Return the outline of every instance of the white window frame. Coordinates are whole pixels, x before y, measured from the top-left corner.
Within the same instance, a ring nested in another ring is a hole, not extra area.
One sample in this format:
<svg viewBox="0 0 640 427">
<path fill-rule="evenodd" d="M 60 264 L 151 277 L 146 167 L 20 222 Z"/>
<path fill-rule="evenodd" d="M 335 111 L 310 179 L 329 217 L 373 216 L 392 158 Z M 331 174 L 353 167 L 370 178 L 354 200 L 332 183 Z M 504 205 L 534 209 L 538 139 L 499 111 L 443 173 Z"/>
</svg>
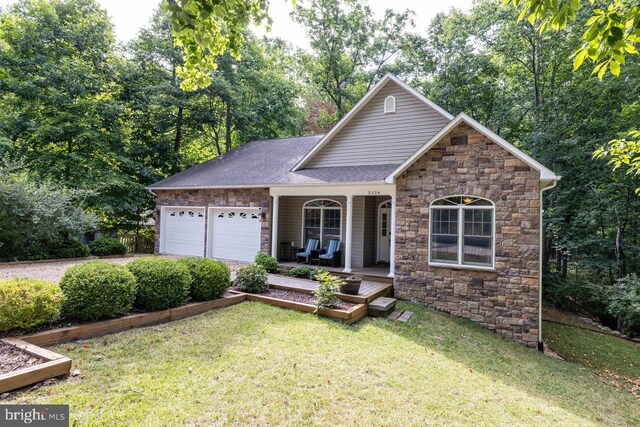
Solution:
<svg viewBox="0 0 640 427">
<path fill-rule="evenodd" d="M 384 103 L 384 112 L 385 114 L 390 113 L 395 113 L 396 111 L 396 99 L 394 96 L 390 95 L 385 98 Z"/>
<path fill-rule="evenodd" d="M 495 271 L 496 217 L 495 204 L 490 200 L 482 197 L 467 195 L 447 195 L 449 196 L 439 198 L 431 202 L 429 210 L 429 219 L 428 264 L 429 266 L 489 271 Z M 492 231 L 491 236 L 492 240 L 491 255 L 491 265 L 483 265 L 463 264 L 464 211 L 467 210 L 478 210 L 477 209 L 492 210 Z M 456 263 L 439 261 L 432 261 L 432 228 L 433 211 L 439 209 L 457 209 L 458 230 L 457 237 L 457 248 L 458 250 Z M 453 197 L 460 197 L 462 198 L 469 197 L 475 200 L 480 199 L 488 202 L 492 205 L 468 205 L 464 204 L 439 205 L 435 205 L 436 202 Z"/>
<path fill-rule="evenodd" d="M 339 210 L 340 222 L 340 240 L 342 243 L 343 223 L 342 208 L 342 204 L 335 200 L 327 198 L 320 198 L 316 199 L 310 200 L 303 204 L 302 213 L 301 248 L 306 244 L 305 237 L 306 209 L 317 209 L 321 210 L 320 221 L 320 234 L 319 232 L 320 247 L 323 247 L 324 243 L 323 241 L 324 227 L 324 210 Z M 315 206 L 308 206 L 309 204 L 319 201 L 327 201 L 335 203 L 339 206 L 337 207 Z"/>
</svg>

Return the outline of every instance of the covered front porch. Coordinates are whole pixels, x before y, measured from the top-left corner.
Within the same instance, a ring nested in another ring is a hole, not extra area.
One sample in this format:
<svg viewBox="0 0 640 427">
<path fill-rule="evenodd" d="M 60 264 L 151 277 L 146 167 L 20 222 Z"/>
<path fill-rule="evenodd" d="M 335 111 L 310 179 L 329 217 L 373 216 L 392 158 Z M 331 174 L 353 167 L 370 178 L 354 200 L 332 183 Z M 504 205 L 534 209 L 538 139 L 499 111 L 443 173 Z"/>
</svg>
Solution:
<svg viewBox="0 0 640 427">
<path fill-rule="evenodd" d="M 318 266 L 318 255 L 335 246 L 335 241 L 340 241 L 340 250 L 329 260 L 322 260 L 323 267 L 332 271 L 378 277 L 393 277 L 395 244 L 395 186 L 388 184 L 375 184 L 373 185 L 351 185 L 272 187 L 270 191 L 272 197 L 273 217 L 271 244 L 271 254 L 281 262 L 290 265 L 307 262 L 312 266 Z M 309 258 L 297 258 L 296 254 L 312 239 L 317 246 Z"/>
</svg>

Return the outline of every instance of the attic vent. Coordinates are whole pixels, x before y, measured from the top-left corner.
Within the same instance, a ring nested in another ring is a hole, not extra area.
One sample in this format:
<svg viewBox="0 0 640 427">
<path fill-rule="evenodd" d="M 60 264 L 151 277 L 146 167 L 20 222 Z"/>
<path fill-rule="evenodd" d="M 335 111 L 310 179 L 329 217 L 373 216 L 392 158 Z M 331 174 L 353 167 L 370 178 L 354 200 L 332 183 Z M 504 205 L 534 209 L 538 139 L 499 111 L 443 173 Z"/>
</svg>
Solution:
<svg viewBox="0 0 640 427">
<path fill-rule="evenodd" d="M 467 135 L 461 135 L 457 136 L 452 136 L 451 139 L 451 145 L 466 145 L 468 141 L 467 139 Z"/>
<path fill-rule="evenodd" d="M 384 105 L 384 113 L 394 113 L 396 110 L 396 100 L 394 96 L 388 96 L 385 98 Z"/>
</svg>

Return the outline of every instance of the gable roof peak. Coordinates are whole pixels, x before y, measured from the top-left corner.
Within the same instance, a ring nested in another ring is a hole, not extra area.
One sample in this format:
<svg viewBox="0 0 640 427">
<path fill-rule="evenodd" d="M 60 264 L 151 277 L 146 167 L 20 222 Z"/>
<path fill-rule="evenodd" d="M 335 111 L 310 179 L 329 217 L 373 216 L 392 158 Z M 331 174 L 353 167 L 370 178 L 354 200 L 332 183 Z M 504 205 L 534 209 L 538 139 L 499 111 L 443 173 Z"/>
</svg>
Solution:
<svg viewBox="0 0 640 427">
<path fill-rule="evenodd" d="M 299 161 L 291 170 L 292 173 L 302 168 L 349 122 L 388 82 L 392 81 L 413 96 L 448 120 L 452 120 L 454 116 L 427 98 L 419 92 L 391 73 L 387 73 L 372 87 L 340 121 Z"/>
</svg>

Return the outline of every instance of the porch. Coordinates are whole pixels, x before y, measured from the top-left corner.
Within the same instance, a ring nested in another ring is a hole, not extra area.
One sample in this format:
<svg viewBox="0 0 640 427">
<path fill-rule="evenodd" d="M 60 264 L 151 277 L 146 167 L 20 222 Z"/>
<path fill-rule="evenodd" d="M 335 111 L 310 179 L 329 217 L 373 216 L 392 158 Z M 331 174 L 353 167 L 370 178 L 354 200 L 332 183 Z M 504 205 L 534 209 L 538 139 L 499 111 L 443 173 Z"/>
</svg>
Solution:
<svg viewBox="0 0 640 427">
<path fill-rule="evenodd" d="M 362 277 L 364 280 L 382 283 L 391 283 L 394 281 L 390 276 L 390 269 L 388 264 L 380 264 L 369 267 L 357 268 L 352 268 L 351 273 L 344 273 L 344 267 L 335 267 L 324 265 L 320 266 L 320 267 L 332 273 L 339 275 L 351 274 Z M 279 264 L 286 267 L 291 267 L 306 266 L 310 268 L 317 268 L 318 264 L 305 264 L 289 261 L 284 261 Z"/>
<path fill-rule="evenodd" d="M 271 252 L 282 264 L 296 266 L 296 254 L 312 238 L 319 242 L 317 249 L 321 251 L 329 246 L 331 240 L 340 240 L 340 250 L 331 261 L 323 263 L 323 267 L 335 272 L 352 273 L 373 277 L 393 277 L 394 263 L 395 185 L 380 184 L 367 186 L 341 185 L 304 187 L 271 187 L 270 192 L 272 197 L 273 215 L 271 243 Z M 317 265 L 317 258 L 311 265 Z"/>
</svg>

